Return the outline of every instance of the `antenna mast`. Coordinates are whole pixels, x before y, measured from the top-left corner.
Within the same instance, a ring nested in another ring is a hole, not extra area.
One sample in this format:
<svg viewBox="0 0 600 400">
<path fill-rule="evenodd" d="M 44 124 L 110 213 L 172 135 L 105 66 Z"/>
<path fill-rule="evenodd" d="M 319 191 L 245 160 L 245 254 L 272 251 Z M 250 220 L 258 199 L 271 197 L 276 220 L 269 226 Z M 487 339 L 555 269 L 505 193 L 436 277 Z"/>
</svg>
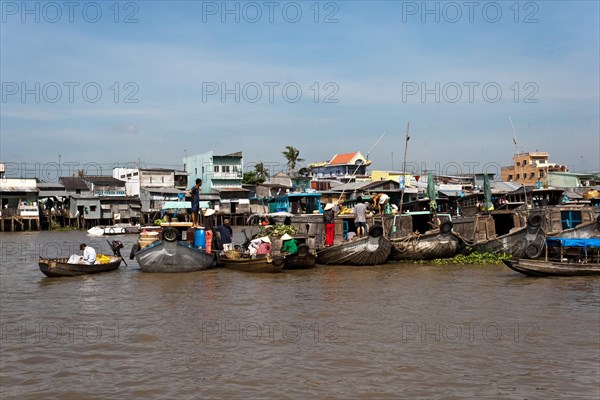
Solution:
<svg viewBox="0 0 600 400">
<path fill-rule="evenodd" d="M 515 146 L 517 153 L 517 159 L 520 153 L 516 137 L 516 131 L 513 124 L 512 119 L 510 113 L 509 115 L 509 119 L 511 127 L 513 134 L 513 142 Z M 526 209 L 526 213 L 528 211 L 527 190 L 525 184 L 525 179 L 523 176 L 522 172 L 522 166 L 520 162 L 519 165 L 519 173 L 521 177 L 523 177 L 524 183 L 523 181 L 524 196 Z"/>
</svg>

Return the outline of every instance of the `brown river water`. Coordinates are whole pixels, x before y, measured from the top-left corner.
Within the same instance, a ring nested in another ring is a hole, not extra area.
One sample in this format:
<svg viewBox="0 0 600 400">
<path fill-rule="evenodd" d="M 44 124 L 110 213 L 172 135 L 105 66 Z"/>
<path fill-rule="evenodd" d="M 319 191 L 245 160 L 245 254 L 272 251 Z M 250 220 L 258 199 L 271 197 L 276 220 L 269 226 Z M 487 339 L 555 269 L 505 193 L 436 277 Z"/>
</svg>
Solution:
<svg viewBox="0 0 600 400">
<path fill-rule="evenodd" d="M 128 266 L 114 272 L 70 278 L 46 278 L 37 267 L 38 256 L 56 257 L 78 252 L 78 245 L 83 241 L 106 253 L 110 251 L 105 239 L 91 238 L 83 232 L 0 233 L 1 250 L 0 285 L 0 399 L 304 399 L 308 398 L 349 399 L 455 399 L 461 398 L 540 399 L 600 399 L 600 279 L 592 277 L 568 278 L 528 278 L 501 266 L 436 266 L 405 264 L 389 264 L 373 267 L 319 266 L 312 270 L 260 275 L 220 269 L 184 274 L 143 274 L 127 256 L 136 236 L 121 236 Z"/>
</svg>

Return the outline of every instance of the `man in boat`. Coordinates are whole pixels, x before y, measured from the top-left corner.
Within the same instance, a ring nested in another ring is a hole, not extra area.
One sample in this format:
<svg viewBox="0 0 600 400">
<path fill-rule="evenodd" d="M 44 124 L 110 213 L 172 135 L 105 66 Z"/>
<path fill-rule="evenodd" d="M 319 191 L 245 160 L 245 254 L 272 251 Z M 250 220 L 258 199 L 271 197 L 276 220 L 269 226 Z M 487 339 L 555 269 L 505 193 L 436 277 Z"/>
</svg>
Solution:
<svg viewBox="0 0 600 400">
<path fill-rule="evenodd" d="M 355 218 L 354 222 L 357 229 L 357 234 L 359 238 L 365 236 L 366 220 L 366 212 L 367 208 L 363 201 L 361 197 L 358 197 L 356 206 L 354 208 Z"/>
<path fill-rule="evenodd" d="M 193 227 L 195 228 L 199 227 L 199 203 L 200 199 L 199 199 L 202 182 L 202 179 L 198 178 L 194 187 L 189 192 L 192 198 L 191 202 L 192 208 L 191 207 L 192 219 Z"/>
<path fill-rule="evenodd" d="M 297 253 L 298 252 L 297 241 L 290 235 L 286 233 L 281 238 L 283 244 L 281 249 L 281 253 L 287 255 L 292 255 Z"/>
<path fill-rule="evenodd" d="M 216 229 L 219 233 L 221 241 L 223 245 L 223 250 L 227 251 L 229 250 L 233 250 L 233 246 L 232 241 L 233 231 L 230 225 L 230 220 L 225 218 L 222 225 L 218 226 Z"/>
<path fill-rule="evenodd" d="M 373 201 L 373 208 L 377 206 L 378 212 L 381 215 L 383 211 L 384 212 L 386 207 L 389 200 L 389 196 L 387 194 L 383 193 L 379 193 L 372 199 Z"/>
<path fill-rule="evenodd" d="M 81 258 L 80 263 L 91 265 L 93 265 L 96 261 L 96 253 L 94 249 L 92 247 L 88 246 L 84 243 L 83 242 L 80 246 L 80 250 L 84 251 L 83 252 L 83 256 Z"/>
<path fill-rule="evenodd" d="M 323 218 L 325 229 L 325 246 L 328 247 L 333 245 L 334 241 L 335 228 L 334 217 L 335 219 L 334 207 L 335 207 L 333 203 L 328 203 L 324 209 Z"/>
</svg>

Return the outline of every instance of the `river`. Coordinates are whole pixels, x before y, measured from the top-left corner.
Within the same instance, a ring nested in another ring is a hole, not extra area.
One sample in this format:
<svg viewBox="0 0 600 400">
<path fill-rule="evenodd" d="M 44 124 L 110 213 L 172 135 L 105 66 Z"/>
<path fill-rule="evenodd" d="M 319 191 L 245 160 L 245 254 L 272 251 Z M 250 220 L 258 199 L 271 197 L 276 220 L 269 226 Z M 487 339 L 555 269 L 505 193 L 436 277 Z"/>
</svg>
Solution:
<svg viewBox="0 0 600 400">
<path fill-rule="evenodd" d="M 136 262 L 126 257 L 128 266 L 105 274 L 68 278 L 46 278 L 37 267 L 38 256 L 67 256 L 78 251 L 79 243 L 86 242 L 102 252 L 110 252 L 105 239 L 90 238 L 83 232 L 0 233 L 1 250 L 0 285 L 0 398 L 5 399 L 212 399 L 300 399 L 311 398 L 370 399 L 425 398 L 600 399 L 600 279 L 593 277 L 559 278 L 528 278 L 501 266 L 439 266 L 394 264 L 372 267 L 319 266 L 311 270 L 259 275 L 220 269 L 184 274 L 149 274 L 140 272 Z M 124 243 L 127 257 L 136 236 L 119 236 Z"/>
</svg>

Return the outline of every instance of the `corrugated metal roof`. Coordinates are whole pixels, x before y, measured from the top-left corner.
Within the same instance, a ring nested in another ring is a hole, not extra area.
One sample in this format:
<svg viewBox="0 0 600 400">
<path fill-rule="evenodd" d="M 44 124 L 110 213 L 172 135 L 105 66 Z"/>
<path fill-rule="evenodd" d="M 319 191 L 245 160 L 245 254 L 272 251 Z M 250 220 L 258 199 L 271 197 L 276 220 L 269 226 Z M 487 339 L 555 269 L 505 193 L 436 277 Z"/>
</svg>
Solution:
<svg viewBox="0 0 600 400">
<path fill-rule="evenodd" d="M 81 178 L 77 177 L 60 177 L 59 182 L 64 185 L 64 187 L 68 190 L 89 190 L 88 186 L 85 183 Z"/>
<path fill-rule="evenodd" d="M 173 194 L 186 193 L 186 191 L 181 190 L 174 188 L 159 188 L 143 187 L 139 189 L 150 193 L 162 193 Z"/>
<path fill-rule="evenodd" d="M 517 190 L 521 188 L 521 184 L 514 182 L 494 181 L 496 182 L 491 182 L 491 185 L 492 191 L 509 193 Z"/>
<path fill-rule="evenodd" d="M 214 190 L 218 192 L 249 192 L 249 190 L 244 188 L 238 187 L 225 187 L 223 188 L 213 187 L 213 191 Z"/>
<path fill-rule="evenodd" d="M 58 182 L 39 182 L 35 185 L 40 189 L 54 189 L 58 190 L 60 189 L 64 190 L 65 189 L 64 185 Z"/>
<path fill-rule="evenodd" d="M 56 198 L 63 197 L 67 197 L 68 195 L 69 194 L 65 191 L 49 190 L 40 190 L 38 197 L 40 198 L 51 197 L 58 197 Z"/>
</svg>

